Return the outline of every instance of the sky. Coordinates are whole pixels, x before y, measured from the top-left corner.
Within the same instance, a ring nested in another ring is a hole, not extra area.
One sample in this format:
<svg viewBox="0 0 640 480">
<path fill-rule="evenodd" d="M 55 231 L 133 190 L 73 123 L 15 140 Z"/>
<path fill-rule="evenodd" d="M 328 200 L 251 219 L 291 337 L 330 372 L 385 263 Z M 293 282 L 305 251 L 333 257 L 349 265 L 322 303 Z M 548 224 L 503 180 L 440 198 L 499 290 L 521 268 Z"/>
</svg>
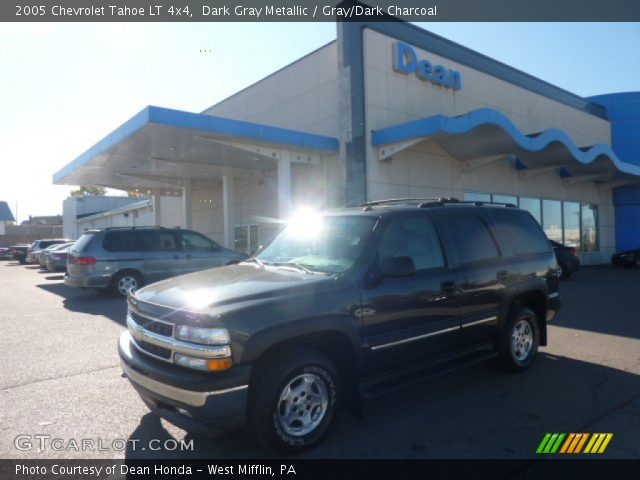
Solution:
<svg viewBox="0 0 640 480">
<path fill-rule="evenodd" d="M 7 201 L 20 222 L 30 215 L 52 215 L 62 213 L 62 201 L 74 187 L 52 185 L 52 175 L 147 105 L 199 112 L 317 48 L 336 38 L 335 23 L 319 22 L 306 24 L 300 23 L 91 23 L 0 24 L 0 149 L 0 200 Z M 623 91 L 640 91 L 640 63 L 637 50 L 640 43 L 640 24 L 538 23 L 419 23 L 422 27 L 577 94 L 584 96 Z"/>
</svg>

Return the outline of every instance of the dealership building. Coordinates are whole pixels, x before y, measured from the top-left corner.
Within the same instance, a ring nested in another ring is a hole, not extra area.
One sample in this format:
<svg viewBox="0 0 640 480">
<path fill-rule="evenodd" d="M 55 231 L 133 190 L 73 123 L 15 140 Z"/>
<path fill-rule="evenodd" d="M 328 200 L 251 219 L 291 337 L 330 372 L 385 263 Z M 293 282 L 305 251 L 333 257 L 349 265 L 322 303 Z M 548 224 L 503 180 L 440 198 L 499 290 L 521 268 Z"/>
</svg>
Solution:
<svg viewBox="0 0 640 480">
<path fill-rule="evenodd" d="M 96 184 L 119 189 L 137 189 L 152 198 L 149 208 L 153 224 L 193 228 L 230 247 L 248 253 L 272 236 L 280 220 L 300 205 L 322 208 L 358 204 L 374 199 L 444 197 L 513 203 L 533 213 L 551 239 L 577 247 L 585 264 L 606 263 L 616 249 L 640 247 L 640 92 L 607 94 L 584 98 L 405 22 L 350 22 L 337 24 L 337 39 L 198 114 L 148 106 L 54 175 L 54 184 L 76 185 Z"/>
</svg>

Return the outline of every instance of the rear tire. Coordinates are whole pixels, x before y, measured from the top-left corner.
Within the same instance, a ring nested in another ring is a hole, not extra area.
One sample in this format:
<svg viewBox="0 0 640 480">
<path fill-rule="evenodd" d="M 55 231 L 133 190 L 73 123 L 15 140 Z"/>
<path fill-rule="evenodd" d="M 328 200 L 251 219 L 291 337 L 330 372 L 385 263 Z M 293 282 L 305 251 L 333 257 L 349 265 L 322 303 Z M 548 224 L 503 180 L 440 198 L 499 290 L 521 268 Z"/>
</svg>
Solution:
<svg viewBox="0 0 640 480">
<path fill-rule="evenodd" d="M 331 426 L 335 418 L 341 393 L 339 376 L 331 360 L 319 351 L 305 348 L 296 348 L 268 357 L 253 377 L 249 405 L 249 422 L 262 444 L 278 452 L 293 453 L 305 450 L 320 442 Z"/>
<path fill-rule="evenodd" d="M 122 271 L 124 272 L 119 272 L 112 278 L 111 289 L 114 294 L 123 297 L 127 297 L 130 292 L 134 292 L 143 286 L 142 276 L 138 273 L 133 271 Z"/>
<path fill-rule="evenodd" d="M 539 331 L 538 320 L 535 313 L 528 307 L 524 306 L 517 306 L 512 309 L 504 329 L 498 341 L 498 349 L 500 356 L 500 362 L 503 368 L 512 372 L 520 372 L 528 368 L 534 361 L 537 354 L 540 336 Z"/>
</svg>

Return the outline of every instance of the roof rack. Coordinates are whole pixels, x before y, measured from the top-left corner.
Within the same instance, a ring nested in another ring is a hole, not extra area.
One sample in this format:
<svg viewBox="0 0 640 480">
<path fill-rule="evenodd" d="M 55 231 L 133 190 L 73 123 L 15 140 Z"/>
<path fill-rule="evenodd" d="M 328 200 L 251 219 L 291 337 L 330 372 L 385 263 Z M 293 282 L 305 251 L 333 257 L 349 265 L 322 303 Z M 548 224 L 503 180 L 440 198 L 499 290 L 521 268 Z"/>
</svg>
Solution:
<svg viewBox="0 0 640 480">
<path fill-rule="evenodd" d="M 403 205 L 401 204 L 422 206 L 426 204 L 437 203 L 443 204 L 445 202 L 457 202 L 458 200 L 454 198 L 444 197 L 429 197 L 425 198 L 395 198 L 371 201 L 360 204 L 359 207 L 364 207 L 364 210 L 371 210 L 371 208 L 375 206 L 396 205 Z"/>
<path fill-rule="evenodd" d="M 132 226 L 130 227 L 124 226 L 120 227 L 113 227 L 95 228 L 95 230 L 112 230 L 125 229 L 129 230 L 132 229 L 136 230 L 143 229 L 166 229 L 166 227 L 160 226 Z"/>
<path fill-rule="evenodd" d="M 398 198 L 370 201 L 359 205 L 359 207 L 364 207 L 363 210 L 367 211 L 376 206 L 395 205 L 415 205 L 420 208 L 424 208 L 452 204 L 461 204 L 481 206 L 482 205 L 493 205 L 516 208 L 516 205 L 509 203 L 485 201 L 468 201 L 462 200 L 452 197 L 435 197 L 433 198 Z"/>
</svg>

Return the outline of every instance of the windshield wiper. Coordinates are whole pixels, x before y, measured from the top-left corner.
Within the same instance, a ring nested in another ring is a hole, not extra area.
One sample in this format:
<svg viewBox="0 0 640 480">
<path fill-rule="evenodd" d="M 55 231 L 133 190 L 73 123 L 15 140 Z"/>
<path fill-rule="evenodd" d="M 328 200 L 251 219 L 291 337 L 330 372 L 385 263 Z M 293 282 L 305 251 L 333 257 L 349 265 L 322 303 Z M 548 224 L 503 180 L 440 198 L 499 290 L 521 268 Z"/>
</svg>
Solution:
<svg viewBox="0 0 640 480">
<path fill-rule="evenodd" d="M 259 265 L 260 267 L 264 268 L 266 262 L 264 262 L 255 257 L 254 257 L 243 260 L 243 261 L 239 263 L 255 263 Z"/>
<path fill-rule="evenodd" d="M 290 262 L 271 262 L 270 265 L 279 266 L 285 266 L 297 268 L 305 273 L 312 274 L 317 273 L 302 265 L 293 261 L 288 261 Z"/>
</svg>

